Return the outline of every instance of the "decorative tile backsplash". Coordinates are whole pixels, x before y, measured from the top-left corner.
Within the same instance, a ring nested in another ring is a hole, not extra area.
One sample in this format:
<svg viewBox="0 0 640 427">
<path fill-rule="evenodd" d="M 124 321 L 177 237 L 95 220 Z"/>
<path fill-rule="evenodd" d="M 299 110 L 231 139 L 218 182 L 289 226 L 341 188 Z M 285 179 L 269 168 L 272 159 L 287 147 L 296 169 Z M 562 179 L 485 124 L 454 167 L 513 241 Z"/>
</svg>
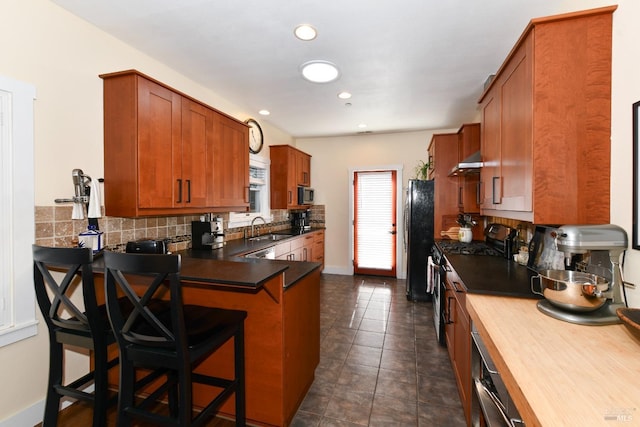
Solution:
<svg viewBox="0 0 640 427">
<path fill-rule="evenodd" d="M 191 222 L 199 219 L 201 215 L 184 215 L 182 216 L 137 218 L 103 217 L 98 219 L 100 230 L 104 232 L 103 241 L 103 246 L 113 250 L 123 250 L 128 241 L 143 239 L 170 239 L 169 251 L 185 250 L 191 246 Z M 35 206 L 35 224 L 36 244 L 44 246 L 59 247 L 69 247 L 78 245 L 78 234 L 87 229 L 87 220 L 72 220 L 72 205 L 57 205 L 55 206 Z M 273 221 L 267 226 L 270 231 L 279 231 L 290 227 L 287 210 L 271 210 Z M 314 205 L 310 210 L 310 222 L 312 227 L 324 227 L 325 221 L 325 205 Z M 240 227 L 225 230 L 225 239 L 230 240 L 242 238 L 247 227 Z M 228 213 L 220 213 L 226 224 L 228 220 Z"/>
</svg>

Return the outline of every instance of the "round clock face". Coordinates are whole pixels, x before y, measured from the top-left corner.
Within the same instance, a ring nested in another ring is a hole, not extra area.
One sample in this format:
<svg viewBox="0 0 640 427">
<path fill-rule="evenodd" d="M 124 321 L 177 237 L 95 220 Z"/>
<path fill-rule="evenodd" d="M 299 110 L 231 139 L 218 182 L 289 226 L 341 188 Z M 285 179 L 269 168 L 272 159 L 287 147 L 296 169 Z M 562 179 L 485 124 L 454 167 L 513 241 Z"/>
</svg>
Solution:
<svg viewBox="0 0 640 427">
<path fill-rule="evenodd" d="M 249 148 L 252 153 L 256 153 L 260 152 L 263 146 L 264 141 L 262 129 L 256 120 L 252 119 L 249 119 L 245 121 L 249 127 Z"/>
</svg>

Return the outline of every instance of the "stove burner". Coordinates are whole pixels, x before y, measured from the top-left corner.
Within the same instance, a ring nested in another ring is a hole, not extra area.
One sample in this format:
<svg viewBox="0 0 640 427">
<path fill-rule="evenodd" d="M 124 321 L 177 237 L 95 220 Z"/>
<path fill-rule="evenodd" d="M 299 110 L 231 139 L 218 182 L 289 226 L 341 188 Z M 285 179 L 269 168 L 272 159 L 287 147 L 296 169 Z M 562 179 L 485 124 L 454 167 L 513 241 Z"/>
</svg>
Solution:
<svg viewBox="0 0 640 427">
<path fill-rule="evenodd" d="M 475 255 L 498 256 L 503 256 L 500 252 L 483 242 L 470 242 L 468 243 L 456 241 L 443 241 L 438 241 L 438 245 L 444 254 L 467 255 Z"/>
</svg>

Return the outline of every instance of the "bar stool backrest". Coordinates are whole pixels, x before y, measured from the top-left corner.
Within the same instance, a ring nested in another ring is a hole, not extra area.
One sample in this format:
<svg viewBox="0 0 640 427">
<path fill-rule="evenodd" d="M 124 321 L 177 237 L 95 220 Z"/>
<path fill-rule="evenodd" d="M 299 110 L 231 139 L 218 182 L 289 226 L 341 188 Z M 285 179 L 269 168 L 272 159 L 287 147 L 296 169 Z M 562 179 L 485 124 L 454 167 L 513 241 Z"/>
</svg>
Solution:
<svg viewBox="0 0 640 427">
<path fill-rule="evenodd" d="M 169 348 L 177 351 L 186 350 L 186 331 L 183 312 L 182 295 L 179 278 L 181 260 L 179 255 L 163 254 L 137 254 L 106 252 L 105 257 L 105 289 L 109 316 L 120 345 L 132 344 L 144 346 Z M 116 301 L 123 294 L 132 304 L 131 313 L 123 313 Z"/>
<path fill-rule="evenodd" d="M 73 331 L 87 332 L 105 330 L 106 326 L 97 312 L 96 292 L 93 277 L 93 271 L 91 265 L 93 261 L 93 254 L 91 248 L 52 248 L 33 245 L 33 249 L 35 290 L 38 303 L 45 321 L 51 330 L 58 328 Z M 78 280 L 81 280 L 84 309 L 72 301 L 71 295 L 76 289 L 78 285 Z M 64 275 L 60 281 L 56 280 L 52 271 L 56 271 Z M 88 316 L 84 313 L 97 314 Z"/>
</svg>

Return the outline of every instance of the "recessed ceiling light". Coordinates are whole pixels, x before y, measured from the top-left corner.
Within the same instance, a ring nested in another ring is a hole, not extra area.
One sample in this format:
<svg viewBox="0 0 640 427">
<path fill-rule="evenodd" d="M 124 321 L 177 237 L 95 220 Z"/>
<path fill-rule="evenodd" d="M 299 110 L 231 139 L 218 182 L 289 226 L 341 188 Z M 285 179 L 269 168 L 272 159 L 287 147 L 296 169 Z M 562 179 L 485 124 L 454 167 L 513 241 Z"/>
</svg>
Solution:
<svg viewBox="0 0 640 427">
<path fill-rule="evenodd" d="M 294 30 L 294 35 L 299 39 L 305 41 L 309 41 L 315 39 L 317 35 L 317 31 L 313 26 L 306 24 L 302 24 L 297 26 Z"/>
<path fill-rule="evenodd" d="M 263 109 L 258 112 L 261 115 L 265 116 L 270 115 L 270 111 L 265 109 Z"/>
<path fill-rule="evenodd" d="M 301 65 L 301 71 L 304 78 L 312 82 L 319 83 L 327 83 L 336 80 L 339 76 L 339 72 L 336 66 L 328 61 L 314 60 L 305 63 Z"/>
<path fill-rule="evenodd" d="M 352 97 L 352 94 L 348 92 L 344 91 L 342 92 L 340 92 L 337 96 L 341 99 L 348 99 Z"/>
<path fill-rule="evenodd" d="M 367 125 L 363 123 L 362 123 L 358 125 L 359 126 L 357 127 L 362 129 L 367 127 Z"/>
</svg>

